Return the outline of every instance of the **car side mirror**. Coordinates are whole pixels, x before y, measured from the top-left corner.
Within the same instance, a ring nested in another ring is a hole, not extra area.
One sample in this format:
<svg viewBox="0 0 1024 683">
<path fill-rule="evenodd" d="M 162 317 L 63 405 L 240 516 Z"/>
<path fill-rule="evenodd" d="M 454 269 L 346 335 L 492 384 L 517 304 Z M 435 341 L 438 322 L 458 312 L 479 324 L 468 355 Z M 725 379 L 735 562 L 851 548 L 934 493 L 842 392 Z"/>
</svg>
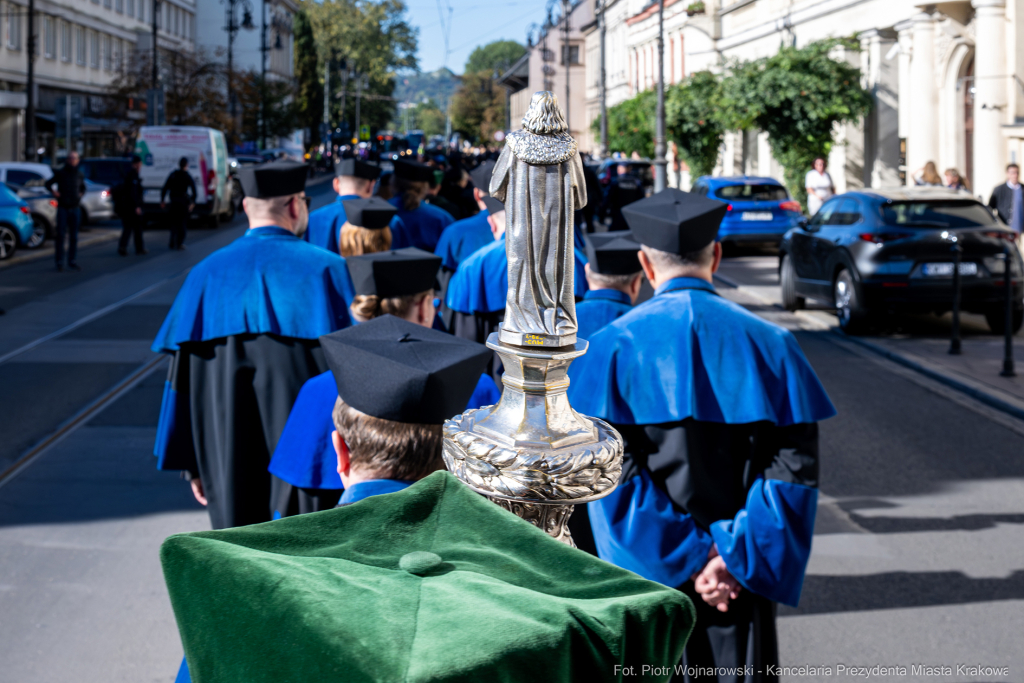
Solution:
<svg viewBox="0 0 1024 683">
<path fill-rule="evenodd" d="M 798 223 L 799 227 L 808 232 L 816 232 L 820 229 L 819 225 L 810 223 L 809 219 L 805 218 L 801 218 Z"/>
</svg>

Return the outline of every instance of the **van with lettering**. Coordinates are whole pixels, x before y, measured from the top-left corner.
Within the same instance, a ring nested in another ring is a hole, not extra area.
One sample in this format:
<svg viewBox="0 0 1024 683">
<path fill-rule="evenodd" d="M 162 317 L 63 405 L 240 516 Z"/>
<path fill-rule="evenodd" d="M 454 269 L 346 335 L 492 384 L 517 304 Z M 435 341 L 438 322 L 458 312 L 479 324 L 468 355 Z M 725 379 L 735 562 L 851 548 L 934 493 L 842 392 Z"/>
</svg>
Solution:
<svg viewBox="0 0 1024 683">
<path fill-rule="evenodd" d="M 188 158 L 188 170 L 194 180 L 197 196 L 192 217 L 215 228 L 219 220 L 226 222 L 233 219 L 236 205 L 232 200 L 232 189 L 228 174 L 228 155 L 224 134 L 217 129 L 195 126 L 145 126 L 140 128 L 134 151 L 142 160 L 141 178 L 144 189 L 144 213 L 149 214 L 162 213 L 160 206 L 161 190 L 168 176 L 177 168 L 181 157 Z"/>
</svg>

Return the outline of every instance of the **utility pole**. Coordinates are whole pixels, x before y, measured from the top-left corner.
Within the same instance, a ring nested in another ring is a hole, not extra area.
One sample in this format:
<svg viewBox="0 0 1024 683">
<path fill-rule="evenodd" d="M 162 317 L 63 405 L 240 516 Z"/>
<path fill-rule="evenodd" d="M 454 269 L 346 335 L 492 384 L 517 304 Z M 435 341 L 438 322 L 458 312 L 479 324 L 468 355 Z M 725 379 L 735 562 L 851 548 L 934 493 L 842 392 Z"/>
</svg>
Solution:
<svg viewBox="0 0 1024 683">
<path fill-rule="evenodd" d="M 267 54 L 269 49 L 267 43 L 267 0 L 262 0 L 261 15 L 261 70 L 260 93 L 260 135 L 263 150 L 267 148 L 266 115 L 266 86 Z"/>
<path fill-rule="evenodd" d="M 665 119 L 664 84 L 664 0 L 659 0 L 658 39 L 657 43 L 658 61 L 657 102 L 656 117 L 654 175 L 654 193 L 660 192 L 666 188 L 667 173 Z"/>
<path fill-rule="evenodd" d="M 229 111 L 231 120 L 230 129 L 230 137 L 232 144 L 236 143 L 237 105 L 233 84 L 233 45 L 237 32 L 241 29 L 251 30 L 255 28 L 252 19 L 252 10 L 249 0 L 223 0 L 226 5 L 226 16 L 227 24 L 223 29 L 227 31 L 228 37 L 227 66 L 227 91 L 229 102 Z M 241 25 L 235 22 L 235 4 L 243 4 L 243 19 Z"/>
<path fill-rule="evenodd" d="M 361 142 L 361 102 L 362 90 L 364 86 L 364 76 L 357 73 L 356 76 L 356 87 L 355 122 L 355 135 Z"/>
<path fill-rule="evenodd" d="M 600 52 L 600 65 L 599 96 L 601 121 L 600 126 L 600 155 L 602 159 L 609 155 L 608 138 L 606 83 L 606 20 L 605 16 L 607 0 L 600 0 L 598 20 L 599 20 Z"/>
<path fill-rule="evenodd" d="M 34 19 L 34 0 L 29 0 L 27 20 L 28 40 L 26 94 L 27 95 L 25 133 L 25 156 L 28 161 L 36 161 L 35 108 L 34 60 L 36 43 Z"/>
<path fill-rule="evenodd" d="M 324 86 L 324 97 L 323 122 L 330 136 L 331 132 L 329 108 L 330 96 L 330 58 L 325 61 Z"/>
<path fill-rule="evenodd" d="M 571 133 L 570 112 L 570 84 L 571 64 L 569 47 L 571 0 L 563 0 L 564 30 L 564 37 L 563 58 L 565 62 L 565 74 L 566 78 L 565 89 L 565 106 L 564 104 L 566 123 Z"/>
<path fill-rule="evenodd" d="M 348 129 L 348 122 L 346 110 L 347 86 L 351 74 L 348 69 L 347 60 L 342 59 L 340 67 L 342 82 L 342 89 L 340 95 L 340 103 L 341 121 L 344 122 L 344 128 Z M 350 144 L 351 134 L 346 139 L 346 144 Z"/>
<path fill-rule="evenodd" d="M 160 0 L 153 0 L 152 21 L 152 25 L 151 29 L 152 33 L 153 55 L 152 56 L 152 89 L 155 90 L 158 88 L 158 47 L 157 43 L 158 37 L 158 18 L 161 4 Z"/>
</svg>

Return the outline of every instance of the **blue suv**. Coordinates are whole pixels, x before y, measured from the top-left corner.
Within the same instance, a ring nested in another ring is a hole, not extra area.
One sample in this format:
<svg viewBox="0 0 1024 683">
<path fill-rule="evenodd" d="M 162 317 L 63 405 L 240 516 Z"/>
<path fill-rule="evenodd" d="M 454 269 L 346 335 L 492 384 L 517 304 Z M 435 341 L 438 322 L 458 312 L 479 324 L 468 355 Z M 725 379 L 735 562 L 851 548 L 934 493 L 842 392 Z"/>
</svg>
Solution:
<svg viewBox="0 0 1024 683">
<path fill-rule="evenodd" d="M 33 236 L 34 225 L 29 206 L 5 185 L 0 185 L 0 260 L 8 259 L 13 255 L 18 246 L 25 246 Z"/>
<path fill-rule="evenodd" d="M 766 177 L 746 176 L 720 177 L 701 176 L 694 184 L 690 192 L 729 203 L 729 207 L 718 234 L 719 241 L 737 243 L 768 243 L 779 244 L 787 231 L 798 225 L 803 217 L 799 203 L 791 199 L 785 187 L 774 179 Z"/>
</svg>

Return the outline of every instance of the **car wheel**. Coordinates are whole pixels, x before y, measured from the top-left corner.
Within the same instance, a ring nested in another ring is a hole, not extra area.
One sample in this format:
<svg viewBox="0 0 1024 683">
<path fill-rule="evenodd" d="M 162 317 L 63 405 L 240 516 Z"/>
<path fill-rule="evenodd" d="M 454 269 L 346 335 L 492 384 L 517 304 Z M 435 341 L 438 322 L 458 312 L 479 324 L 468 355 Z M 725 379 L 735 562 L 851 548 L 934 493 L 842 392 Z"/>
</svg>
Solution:
<svg viewBox="0 0 1024 683">
<path fill-rule="evenodd" d="M 13 228 L 5 225 L 0 225 L 0 260 L 5 260 L 13 256 L 17 248 L 18 238 Z"/>
<path fill-rule="evenodd" d="M 987 324 L 992 332 L 1000 335 L 1005 334 L 1005 311 L 1003 305 L 986 311 L 985 316 Z M 1012 314 L 1012 333 L 1017 334 L 1024 324 L 1024 309 L 1015 309 Z"/>
<path fill-rule="evenodd" d="M 795 290 L 795 282 L 796 276 L 794 267 L 792 263 L 792 258 L 788 255 L 783 255 L 780 270 L 780 280 L 782 304 L 785 309 L 789 311 L 803 310 L 806 305 L 806 301 L 804 297 L 797 296 Z"/>
<path fill-rule="evenodd" d="M 839 321 L 840 329 L 850 334 L 861 334 L 868 326 L 868 315 L 862 304 L 852 272 L 844 267 L 836 276 L 833 288 L 834 304 Z"/>
<path fill-rule="evenodd" d="M 49 230 L 45 219 L 37 215 L 32 214 L 33 224 L 33 232 L 30 238 L 25 244 L 26 248 L 31 249 L 38 249 L 44 244 L 47 238 Z"/>
</svg>

